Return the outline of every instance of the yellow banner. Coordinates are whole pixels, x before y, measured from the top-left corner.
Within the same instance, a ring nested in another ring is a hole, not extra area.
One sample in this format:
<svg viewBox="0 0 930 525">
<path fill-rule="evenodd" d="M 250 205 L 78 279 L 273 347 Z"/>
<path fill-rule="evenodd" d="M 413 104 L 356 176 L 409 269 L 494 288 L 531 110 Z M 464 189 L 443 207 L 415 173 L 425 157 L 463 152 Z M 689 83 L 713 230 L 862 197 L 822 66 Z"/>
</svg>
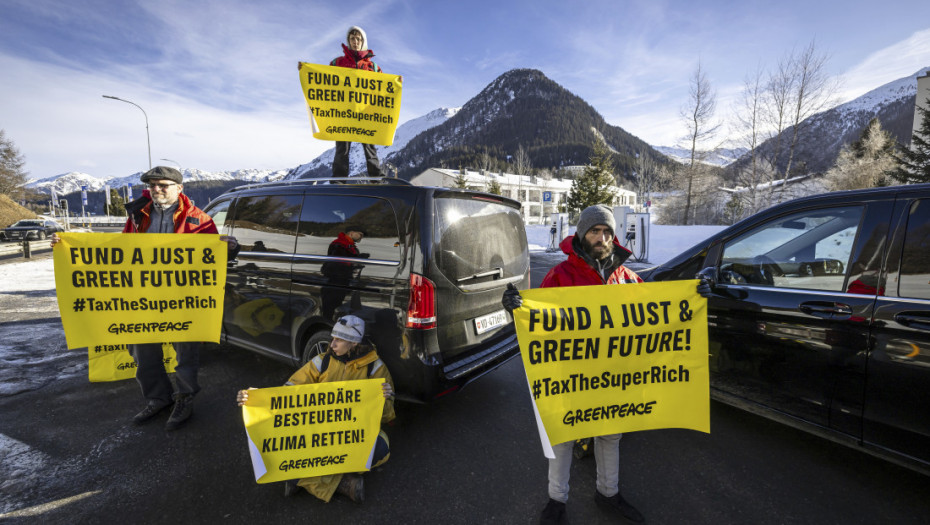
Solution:
<svg viewBox="0 0 930 525">
<path fill-rule="evenodd" d="M 665 428 L 683 428 L 709 432 L 709 387 L 706 300 L 696 293 L 696 280 L 672 282 L 535 289 L 522 291 L 523 306 L 514 311 L 514 319 L 531 393 L 551 445 L 580 438 L 634 431 Z"/>
<path fill-rule="evenodd" d="M 57 298 L 68 347 L 75 348 L 123 344 L 175 342 L 219 342 L 226 272 L 227 244 L 214 234 L 144 234 L 86 233 L 58 233 L 61 240 L 53 249 Z"/>
<path fill-rule="evenodd" d="M 117 381 L 135 378 L 136 364 L 126 345 L 98 345 L 88 348 L 89 366 L 89 382 L 106 382 Z M 174 373 L 177 362 L 176 354 L 173 345 L 165 343 L 161 346 L 164 354 L 164 362 L 167 373 Z"/>
<path fill-rule="evenodd" d="M 248 405 L 242 406 L 242 415 L 246 430 L 251 458 L 257 484 L 332 474 L 370 470 L 372 456 L 379 431 L 384 402 L 381 379 L 366 379 L 250 390 Z"/>
<path fill-rule="evenodd" d="M 343 141 L 390 146 L 393 142 L 400 112 L 402 86 L 400 76 L 349 68 L 305 63 L 301 62 L 299 66 L 300 79 L 308 109 L 314 137 L 323 140 Z"/>
</svg>

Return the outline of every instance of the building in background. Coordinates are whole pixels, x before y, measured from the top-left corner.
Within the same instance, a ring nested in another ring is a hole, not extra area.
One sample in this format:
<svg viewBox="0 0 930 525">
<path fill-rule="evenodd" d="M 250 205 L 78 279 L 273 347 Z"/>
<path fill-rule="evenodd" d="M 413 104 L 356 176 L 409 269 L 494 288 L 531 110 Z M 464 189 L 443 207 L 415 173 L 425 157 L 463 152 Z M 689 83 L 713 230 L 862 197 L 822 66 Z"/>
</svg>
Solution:
<svg viewBox="0 0 930 525">
<path fill-rule="evenodd" d="M 548 224 L 550 214 L 559 211 L 559 206 L 566 201 L 572 185 L 573 179 L 552 178 L 504 173 L 494 173 L 479 171 L 431 168 L 410 179 L 412 184 L 422 186 L 455 187 L 458 181 L 463 179 L 468 188 L 480 191 L 487 191 L 492 182 L 497 182 L 500 186 L 502 196 L 519 201 L 522 205 L 524 220 L 527 224 Z M 637 209 L 637 200 L 635 192 L 614 186 L 610 188 L 616 196 L 613 203 L 604 203 L 613 206 L 627 206 Z"/>
<path fill-rule="evenodd" d="M 921 113 L 916 109 L 919 107 L 930 111 L 930 106 L 928 106 L 928 98 L 930 98 L 930 70 L 923 76 L 917 78 L 917 93 L 916 98 L 912 136 L 920 130 L 922 125 L 922 118 Z"/>
</svg>

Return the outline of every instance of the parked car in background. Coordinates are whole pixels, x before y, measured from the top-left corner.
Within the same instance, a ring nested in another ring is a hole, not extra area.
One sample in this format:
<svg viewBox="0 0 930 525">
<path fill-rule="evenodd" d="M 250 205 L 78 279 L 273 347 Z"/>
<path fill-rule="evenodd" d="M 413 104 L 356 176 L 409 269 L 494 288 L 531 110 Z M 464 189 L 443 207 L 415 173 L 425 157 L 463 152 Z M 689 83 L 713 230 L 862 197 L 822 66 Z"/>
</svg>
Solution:
<svg viewBox="0 0 930 525">
<path fill-rule="evenodd" d="M 53 220 L 47 219 L 25 219 L 18 221 L 9 227 L 0 231 L 0 240 L 7 241 L 36 240 L 43 240 L 54 233 L 64 231 L 64 230 L 58 223 Z"/>
<path fill-rule="evenodd" d="M 865 449 L 921 471 L 930 473 L 930 184 L 920 184 L 816 195 L 780 204 L 733 225 L 657 267 L 639 272 L 648 281 L 690 279 L 700 272 L 716 282 L 708 305 L 711 387 L 714 398 Z"/>
<path fill-rule="evenodd" d="M 333 321 L 349 313 L 365 319 L 367 336 L 393 375 L 399 396 L 422 402 L 454 390 L 518 355 L 519 349 L 511 317 L 501 306 L 501 296 L 509 282 L 522 289 L 529 288 L 529 251 L 518 201 L 474 191 L 421 187 L 396 179 L 343 178 L 339 179 L 307 179 L 243 186 L 229 190 L 204 208 L 224 234 L 235 235 L 242 249 L 228 265 L 222 340 L 299 366 L 327 350 Z M 349 232 L 363 233 L 356 255 L 330 249 L 336 239 Z"/>
</svg>

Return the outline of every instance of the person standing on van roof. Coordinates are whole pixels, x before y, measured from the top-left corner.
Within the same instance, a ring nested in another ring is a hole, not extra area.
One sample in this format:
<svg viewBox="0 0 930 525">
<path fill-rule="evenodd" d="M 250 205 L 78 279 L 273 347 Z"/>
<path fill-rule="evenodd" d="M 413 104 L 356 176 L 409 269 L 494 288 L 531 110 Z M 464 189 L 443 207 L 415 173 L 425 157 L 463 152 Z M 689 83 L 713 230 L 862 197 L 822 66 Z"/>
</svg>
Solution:
<svg viewBox="0 0 930 525">
<path fill-rule="evenodd" d="M 143 424 L 173 404 L 173 408 L 165 427 L 169 431 L 177 429 L 191 416 L 193 408 L 193 398 L 200 389 L 197 379 L 199 364 L 199 348 L 201 343 L 185 342 L 175 342 L 174 346 L 178 362 L 175 368 L 176 389 L 172 387 L 164 366 L 162 344 L 156 343 L 127 345 L 137 364 L 136 378 L 147 401 L 146 407 L 133 418 L 135 424 Z M 218 230 L 211 217 L 195 206 L 183 192 L 182 172 L 170 167 L 158 166 L 141 175 L 141 181 L 147 185 L 140 198 L 125 205 L 129 216 L 122 233 L 206 233 L 217 234 Z M 233 236 L 220 236 L 228 243 L 229 259 L 234 258 L 240 247 Z"/>
<path fill-rule="evenodd" d="M 575 234 L 567 237 L 560 243 L 560 248 L 569 258 L 550 270 L 541 283 L 540 288 L 552 287 L 637 283 L 644 282 L 636 273 L 622 265 L 632 253 L 619 243 L 614 233 L 615 222 L 611 207 L 595 204 L 584 209 L 580 216 Z M 600 505 L 618 513 L 628 520 L 638 523 L 645 521 L 643 515 L 621 496 L 619 489 L 619 444 L 622 433 L 594 437 L 594 449 L 597 471 L 595 500 Z M 574 440 L 552 446 L 555 457 L 549 460 L 549 500 L 542 513 L 540 523 L 544 524 L 567 523 L 565 506 L 569 493 L 569 484 Z M 503 306 L 510 312 L 522 305 L 522 300 L 517 289 L 510 283 L 502 299 Z M 702 282 L 698 288 L 702 295 L 711 293 L 709 286 Z"/>
<path fill-rule="evenodd" d="M 382 389 L 385 400 L 382 416 L 382 425 L 395 419 L 393 382 L 389 371 L 379 357 L 374 347 L 364 342 L 365 321 L 355 315 L 346 315 L 337 321 L 331 332 L 332 340 L 326 353 L 316 356 L 293 374 L 285 384 L 286 386 L 321 383 L 331 381 L 344 381 L 377 378 L 383 379 Z M 329 502 L 335 493 L 339 493 L 360 504 L 364 499 L 364 485 L 362 475 L 349 473 L 319 476 L 285 481 L 285 496 L 294 496 L 302 488 L 324 501 Z M 381 429 L 375 443 L 372 467 L 383 465 L 390 457 L 389 441 L 385 432 Z M 240 390 L 237 394 L 237 403 L 240 407 L 248 403 L 248 390 Z"/>
<path fill-rule="evenodd" d="M 331 66 L 359 69 L 381 73 L 381 68 L 371 60 L 375 55 L 368 47 L 367 35 L 363 29 L 357 26 L 351 26 L 347 33 L 347 45 L 342 43 L 343 55 L 335 58 L 330 62 Z M 349 154 L 351 142 L 337 140 L 333 164 L 333 177 L 347 177 L 349 173 Z M 382 177 L 383 174 L 374 144 L 362 143 L 366 161 L 367 172 L 369 177 Z"/>
</svg>

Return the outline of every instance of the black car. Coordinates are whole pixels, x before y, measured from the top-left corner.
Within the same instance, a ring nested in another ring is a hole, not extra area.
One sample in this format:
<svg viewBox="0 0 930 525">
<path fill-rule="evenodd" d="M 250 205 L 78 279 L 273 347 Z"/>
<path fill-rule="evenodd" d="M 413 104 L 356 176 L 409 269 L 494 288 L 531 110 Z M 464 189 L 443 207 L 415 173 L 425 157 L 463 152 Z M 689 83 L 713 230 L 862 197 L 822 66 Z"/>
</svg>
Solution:
<svg viewBox="0 0 930 525">
<path fill-rule="evenodd" d="M 11 226 L 0 231 L 0 240 L 9 241 L 36 240 L 43 240 L 54 233 L 63 231 L 63 229 L 59 224 L 52 220 L 46 219 L 25 219 L 16 222 Z"/>
<path fill-rule="evenodd" d="M 926 473 L 930 472 L 930 184 L 920 184 L 816 195 L 780 204 L 733 225 L 657 267 L 639 272 L 648 281 L 690 279 L 700 272 L 716 281 L 708 306 L 712 397 L 865 449 Z"/>
<path fill-rule="evenodd" d="M 222 337 L 226 342 L 298 365 L 306 362 L 327 348 L 333 323 L 342 315 L 354 314 L 366 320 L 366 333 L 394 378 L 399 396 L 422 402 L 454 390 L 518 355 L 519 349 L 510 314 L 501 307 L 501 295 L 509 282 L 522 289 L 529 288 L 529 253 L 519 203 L 500 196 L 471 191 L 413 186 L 399 179 L 342 178 L 333 180 L 309 179 L 236 187 L 211 202 L 204 211 L 212 216 L 222 234 L 234 235 L 242 247 L 236 259 L 229 262 Z M 331 248 L 335 240 L 351 231 L 364 233 L 355 256 Z"/>
</svg>

